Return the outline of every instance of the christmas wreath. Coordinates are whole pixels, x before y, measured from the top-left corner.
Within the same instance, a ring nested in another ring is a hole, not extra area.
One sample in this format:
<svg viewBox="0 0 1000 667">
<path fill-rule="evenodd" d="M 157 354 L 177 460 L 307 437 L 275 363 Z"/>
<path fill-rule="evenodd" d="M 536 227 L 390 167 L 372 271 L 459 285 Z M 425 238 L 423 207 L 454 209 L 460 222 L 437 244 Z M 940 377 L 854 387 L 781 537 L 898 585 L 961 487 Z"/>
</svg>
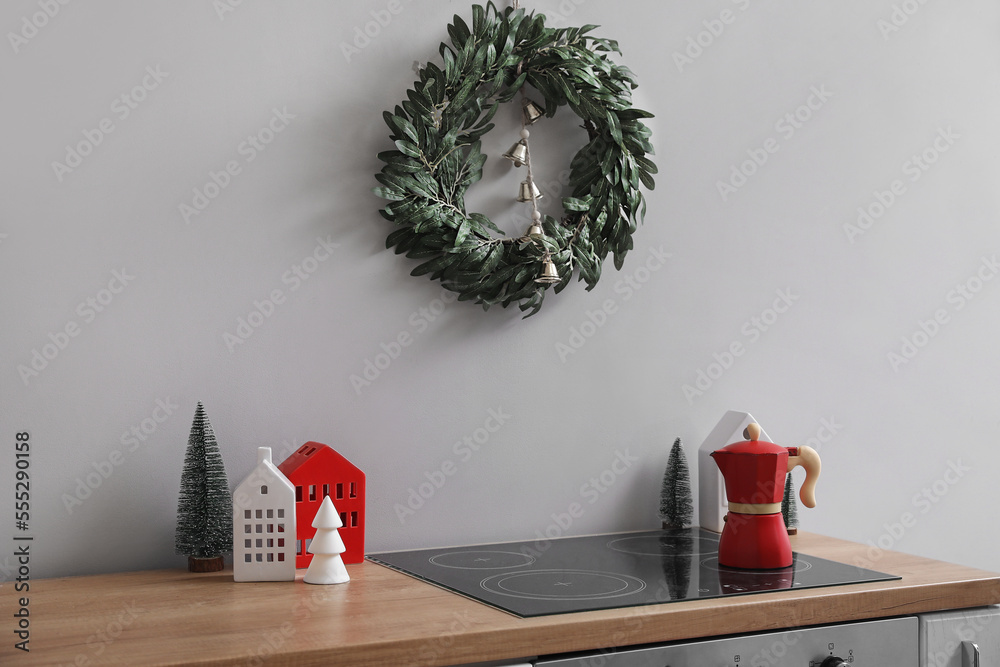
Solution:
<svg viewBox="0 0 1000 667">
<path fill-rule="evenodd" d="M 619 270 L 633 245 L 632 236 L 646 211 L 640 185 L 653 190 L 650 131 L 641 120 L 653 115 L 631 106 L 631 90 L 637 87 L 632 71 L 608 58 L 611 52 L 621 54 L 616 41 L 589 36 L 593 25 L 576 28 L 546 28 L 545 16 L 511 8 L 500 10 L 490 3 L 472 8 L 472 27 L 457 15 L 447 29 L 451 44 L 441 43 L 442 66 L 426 63 L 402 104 L 383 114 L 396 148 L 377 154 L 385 164 L 377 175 L 376 195 L 390 201 L 379 213 L 398 227 L 387 236 L 386 247 L 423 261 L 410 274 L 431 276 L 465 300 L 473 300 L 485 307 L 517 303 L 522 311 L 537 312 L 549 286 L 561 292 L 575 271 L 591 290 L 600 278 L 603 261 L 610 251 Z M 560 220 L 538 214 L 527 140 L 529 132 L 522 128 L 521 139 L 504 157 L 529 168 L 519 201 L 532 201 L 534 222 L 523 237 L 508 237 L 485 215 L 466 211 L 464 197 L 469 187 L 481 178 L 486 156 L 481 151 L 481 138 L 495 126 L 490 122 L 501 104 L 511 100 L 521 91 L 526 126 L 540 114 L 551 118 L 559 107 L 568 106 L 582 121 L 590 139 L 571 159 L 569 178 L 570 196 L 562 199 L 564 214 Z M 544 97 L 544 110 L 523 96 L 525 83 Z"/>
</svg>

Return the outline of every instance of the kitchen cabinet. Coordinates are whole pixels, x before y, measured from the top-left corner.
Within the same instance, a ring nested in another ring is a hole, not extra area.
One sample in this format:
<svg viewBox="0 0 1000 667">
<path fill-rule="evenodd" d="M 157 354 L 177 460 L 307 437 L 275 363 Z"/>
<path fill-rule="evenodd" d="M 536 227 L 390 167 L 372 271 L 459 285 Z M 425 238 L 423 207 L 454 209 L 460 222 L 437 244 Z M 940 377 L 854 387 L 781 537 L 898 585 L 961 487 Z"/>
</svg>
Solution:
<svg viewBox="0 0 1000 667">
<path fill-rule="evenodd" d="M 370 562 L 347 566 L 352 581 L 340 586 L 310 586 L 300 581 L 233 583 L 231 571 L 198 575 L 177 569 L 31 581 L 28 593 L 16 593 L 10 585 L 0 590 L 0 614 L 9 624 L 24 595 L 30 612 L 30 652 L 17 651 L 9 628 L 0 651 L 1 664 L 34 665 L 268 665 L 379 667 L 399 665 L 435 666 L 494 661 L 516 664 L 529 657 L 747 633 L 755 633 L 1000 604 L 1000 574 L 893 552 L 881 552 L 870 566 L 902 578 L 898 580 L 680 602 L 522 619 Z M 801 532 L 791 540 L 795 551 L 849 564 L 872 557 L 867 546 Z"/>
</svg>

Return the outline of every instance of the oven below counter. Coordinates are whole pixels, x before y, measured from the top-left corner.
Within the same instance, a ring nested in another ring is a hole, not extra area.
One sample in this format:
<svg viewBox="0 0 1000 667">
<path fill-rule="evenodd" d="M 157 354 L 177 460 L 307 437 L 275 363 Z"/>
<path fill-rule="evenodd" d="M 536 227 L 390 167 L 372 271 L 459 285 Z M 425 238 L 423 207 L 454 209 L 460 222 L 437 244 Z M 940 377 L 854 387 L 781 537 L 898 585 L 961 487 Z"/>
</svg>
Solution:
<svg viewBox="0 0 1000 667">
<path fill-rule="evenodd" d="M 1000 606 L 922 615 L 711 639 L 538 659 L 528 664 L 539 667 L 653 667 L 692 665 L 720 667 L 866 667 L 1000 667 Z"/>
<path fill-rule="evenodd" d="M 516 663 L 493 663 L 462 667 L 661 667 L 706 666 L 719 667 L 1000 667 L 1000 607 L 992 606 L 887 619 L 707 639 L 695 641 L 612 649 L 538 658 Z"/>
</svg>

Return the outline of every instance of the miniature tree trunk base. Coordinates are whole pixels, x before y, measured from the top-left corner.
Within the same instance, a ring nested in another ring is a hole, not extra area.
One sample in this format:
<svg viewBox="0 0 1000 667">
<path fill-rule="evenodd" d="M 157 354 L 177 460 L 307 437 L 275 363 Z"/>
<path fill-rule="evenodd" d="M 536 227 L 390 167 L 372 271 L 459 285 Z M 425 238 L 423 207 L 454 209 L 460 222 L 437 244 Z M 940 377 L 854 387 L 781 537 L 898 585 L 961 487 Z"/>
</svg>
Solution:
<svg viewBox="0 0 1000 667">
<path fill-rule="evenodd" d="M 190 556 L 188 558 L 188 572 L 215 572 L 224 570 L 224 559 L 222 556 L 211 558 L 201 558 Z"/>
<path fill-rule="evenodd" d="M 796 528 L 787 528 L 787 534 L 790 535 L 797 535 L 798 529 Z"/>
</svg>

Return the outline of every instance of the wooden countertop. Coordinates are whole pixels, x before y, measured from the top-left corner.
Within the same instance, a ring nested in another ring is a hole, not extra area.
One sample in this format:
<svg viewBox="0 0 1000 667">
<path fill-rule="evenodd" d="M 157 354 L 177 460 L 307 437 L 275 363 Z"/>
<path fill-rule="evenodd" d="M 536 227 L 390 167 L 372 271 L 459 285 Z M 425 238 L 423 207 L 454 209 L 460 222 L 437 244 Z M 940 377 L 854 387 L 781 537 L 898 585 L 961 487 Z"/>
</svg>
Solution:
<svg viewBox="0 0 1000 667">
<path fill-rule="evenodd" d="M 903 577 L 897 581 L 871 583 L 521 619 L 370 562 L 348 566 L 352 580 L 346 585 L 316 586 L 297 582 L 233 583 L 231 572 L 195 575 L 179 569 L 30 581 L 29 593 L 16 593 L 9 582 L 2 587 L 0 664 L 52 665 L 274 665 L 381 667 L 401 665 L 435 666 L 537 655 L 864 619 L 1000 603 L 1000 574 L 884 551 L 871 568 Z M 867 546 L 805 533 L 792 538 L 795 551 L 848 563 L 866 557 Z M 14 649 L 19 597 L 27 595 L 30 614 L 30 653 Z"/>
</svg>

